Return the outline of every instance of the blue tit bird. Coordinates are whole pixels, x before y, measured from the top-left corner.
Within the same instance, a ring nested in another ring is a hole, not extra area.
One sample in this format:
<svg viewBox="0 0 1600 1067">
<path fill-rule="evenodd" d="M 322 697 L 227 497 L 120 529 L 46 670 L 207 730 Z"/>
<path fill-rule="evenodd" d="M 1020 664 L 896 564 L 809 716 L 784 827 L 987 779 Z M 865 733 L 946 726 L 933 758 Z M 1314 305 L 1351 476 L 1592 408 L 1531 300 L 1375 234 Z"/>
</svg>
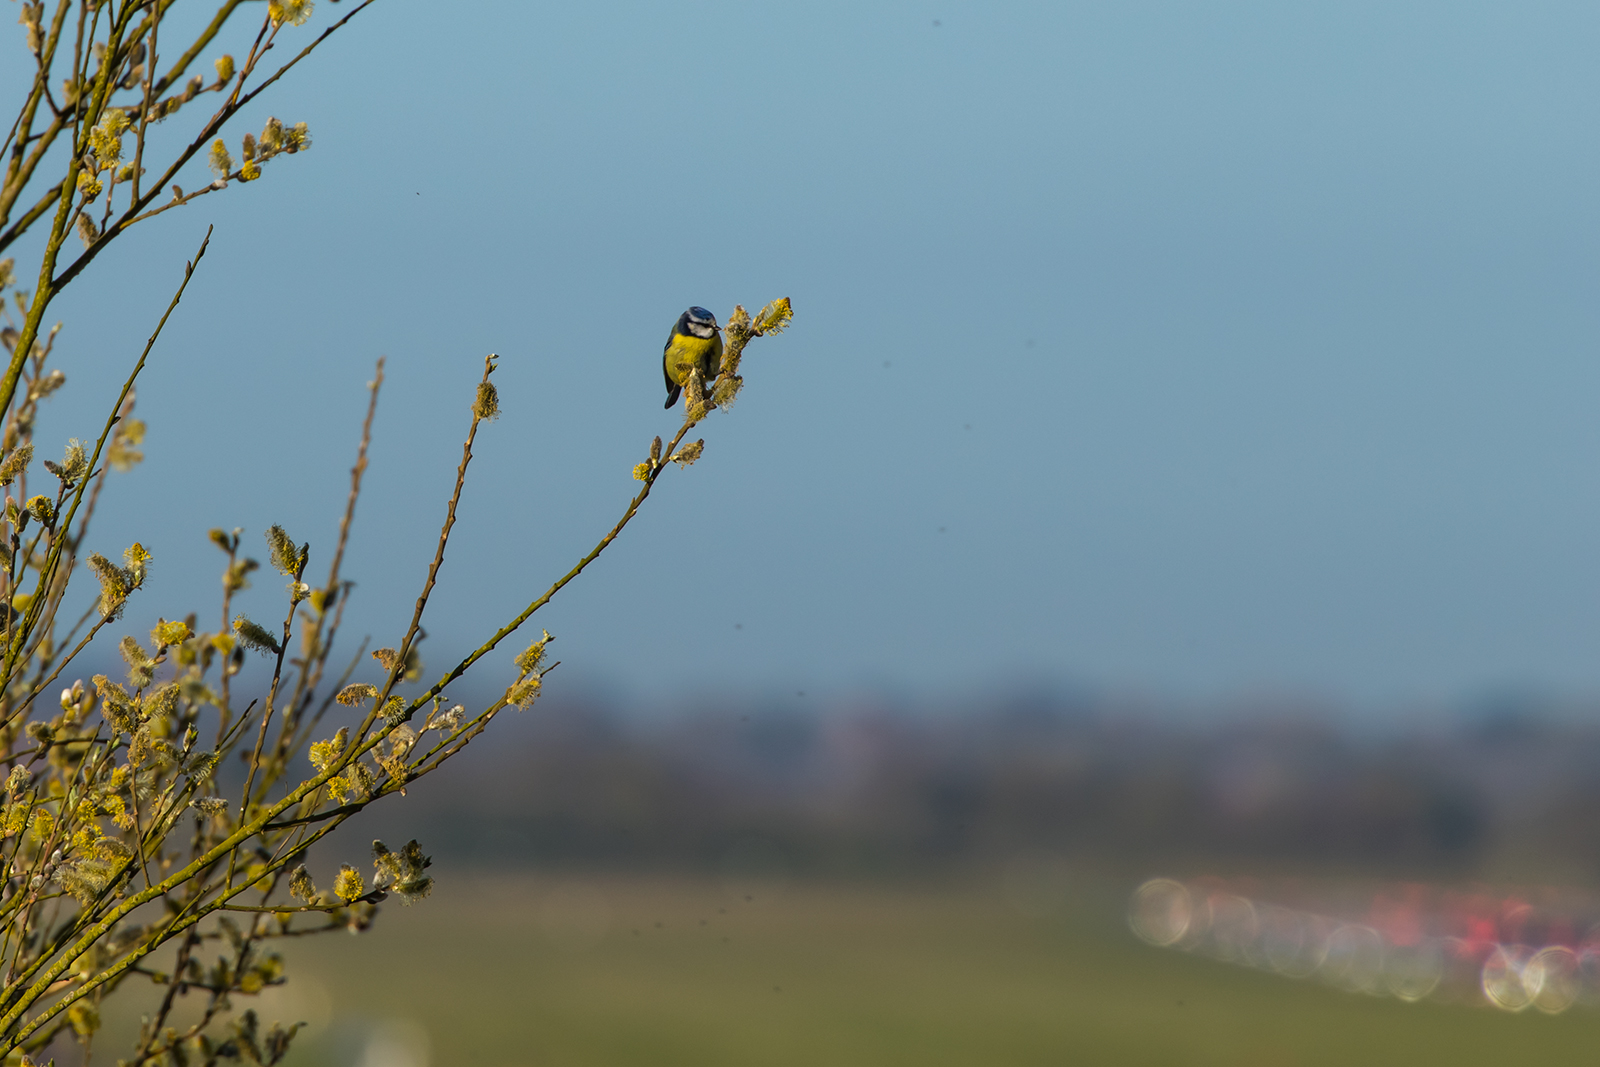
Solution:
<svg viewBox="0 0 1600 1067">
<path fill-rule="evenodd" d="M 664 408 L 671 409 L 677 401 L 690 370 L 698 368 L 707 383 L 719 373 L 723 348 L 723 340 L 715 316 L 703 307 L 694 306 L 685 311 L 676 322 L 664 348 L 663 369 L 668 396 Z"/>
</svg>

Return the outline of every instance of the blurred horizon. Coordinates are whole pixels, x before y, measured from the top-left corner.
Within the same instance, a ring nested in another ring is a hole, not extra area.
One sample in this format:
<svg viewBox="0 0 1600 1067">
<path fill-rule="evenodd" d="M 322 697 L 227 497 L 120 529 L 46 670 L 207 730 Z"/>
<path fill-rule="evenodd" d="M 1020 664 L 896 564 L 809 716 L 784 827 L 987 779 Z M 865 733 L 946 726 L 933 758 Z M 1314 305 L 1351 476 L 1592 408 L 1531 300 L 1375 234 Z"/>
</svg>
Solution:
<svg viewBox="0 0 1600 1067">
<path fill-rule="evenodd" d="M 371 810 L 350 839 L 333 840 L 317 862 L 331 865 L 372 838 L 420 840 L 446 871 L 488 870 L 728 873 L 728 869 L 804 878 L 934 880 L 954 873 L 1052 865 L 1137 881 L 1154 874 L 1316 875 L 1339 878 L 1600 886 L 1593 811 L 1600 798 L 1600 709 L 1501 703 L 1376 730 L 1296 705 L 1238 705 L 1227 716 L 1185 719 L 1158 704 L 1031 691 L 930 706 L 861 697 L 802 706 L 775 700 L 710 699 L 650 713 L 603 697 L 553 693 L 528 712 L 502 711 L 482 741 L 401 798 Z"/>
</svg>

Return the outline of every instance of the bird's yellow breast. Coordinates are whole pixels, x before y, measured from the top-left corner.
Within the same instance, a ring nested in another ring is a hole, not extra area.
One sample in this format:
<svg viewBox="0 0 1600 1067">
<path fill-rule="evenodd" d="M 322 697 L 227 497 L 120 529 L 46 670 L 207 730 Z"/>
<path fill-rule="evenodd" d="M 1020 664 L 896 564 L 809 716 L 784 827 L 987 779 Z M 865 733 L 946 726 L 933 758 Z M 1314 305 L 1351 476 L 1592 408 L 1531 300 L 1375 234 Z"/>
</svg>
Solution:
<svg viewBox="0 0 1600 1067">
<path fill-rule="evenodd" d="M 666 376 L 676 384 L 682 385 L 687 375 L 686 371 L 680 369 L 680 365 L 698 366 L 704 378 L 711 379 L 720 368 L 721 336 L 715 334 L 710 338 L 703 339 L 690 335 L 674 333 L 665 350 L 663 359 Z"/>
</svg>

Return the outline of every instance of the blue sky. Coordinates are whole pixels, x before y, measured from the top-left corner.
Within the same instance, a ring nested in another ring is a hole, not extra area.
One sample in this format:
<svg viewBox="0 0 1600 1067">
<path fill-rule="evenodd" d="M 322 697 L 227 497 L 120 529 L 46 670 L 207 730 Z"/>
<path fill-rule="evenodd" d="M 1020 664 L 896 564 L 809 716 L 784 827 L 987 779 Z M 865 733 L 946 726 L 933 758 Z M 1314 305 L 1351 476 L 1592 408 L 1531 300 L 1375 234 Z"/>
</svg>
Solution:
<svg viewBox="0 0 1600 1067">
<path fill-rule="evenodd" d="M 156 553 L 154 576 L 129 619 L 215 610 L 220 560 L 204 530 L 242 525 L 252 545 L 272 521 L 312 544 L 314 573 L 332 545 L 373 359 L 388 356 L 387 381 L 348 574 L 359 582 L 351 631 L 397 640 L 432 552 L 483 354 L 498 351 L 504 416 L 486 429 L 428 627 L 430 667 L 465 649 L 547 586 L 617 519 L 650 438 L 677 425 L 661 408 L 659 346 L 682 308 L 794 299 L 795 326 L 752 347 L 740 404 L 705 423 L 706 458 L 668 476 L 623 540 L 542 615 L 571 679 L 651 699 L 716 688 L 832 691 L 865 685 L 930 696 L 1020 678 L 1154 692 L 1196 702 L 1277 690 L 1368 706 L 1451 699 L 1510 684 L 1580 695 L 1600 690 L 1600 368 L 1596 362 L 1597 9 L 1587 4 L 543 4 L 380 1 L 276 88 L 231 140 L 271 115 L 311 124 L 314 149 L 133 232 L 60 302 L 62 363 L 71 383 L 41 421 L 42 440 L 90 435 L 208 223 L 217 235 L 140 388 L 149 460 L 110 488 L 94 546 L 111 552 L 137 537 Z M 260 619 L 280 616 L 278 582 L 262 577 L 243 605 Z M 321 2 L 305 36 L 349 7 Z"/>
</svg>

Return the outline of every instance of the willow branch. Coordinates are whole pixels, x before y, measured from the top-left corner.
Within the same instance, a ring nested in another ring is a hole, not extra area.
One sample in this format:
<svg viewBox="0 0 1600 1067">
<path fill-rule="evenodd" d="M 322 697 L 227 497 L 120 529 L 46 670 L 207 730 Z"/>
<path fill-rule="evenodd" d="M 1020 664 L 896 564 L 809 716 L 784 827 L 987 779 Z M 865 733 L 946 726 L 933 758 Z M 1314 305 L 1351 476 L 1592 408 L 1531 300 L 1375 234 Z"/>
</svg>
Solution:
<svg viewBox="0 0 1600 1067">
<path fill-rule="evenodd" d="M 193 260 L 186 263 L 184 277 L 171 302 L 159 321 L 122 389 L 95 447 L 89 466 L 91 472 L 96 469 L 105 444 L 118 420 L 122 405 L 144 365 L 171 314 L 177 307 L 196 268 L 208 247 L 213 228 L 209 228 Z M 69 539 L 72 521 L 83 499 L 85 489 L 92 476 L 87 476 L 77 485 L 71 507 L 65 516 L 57 520 L 58 536 L 54 539 L 38 582 L 41 592 L 48 589 L 57 567 L 63 548 Z M 0 688 L 10 684 L 21 643 L 37 622 L 46 598 L 37 595 L 30 605 L 23 625 L 8 649 Z"/>
</svg>

